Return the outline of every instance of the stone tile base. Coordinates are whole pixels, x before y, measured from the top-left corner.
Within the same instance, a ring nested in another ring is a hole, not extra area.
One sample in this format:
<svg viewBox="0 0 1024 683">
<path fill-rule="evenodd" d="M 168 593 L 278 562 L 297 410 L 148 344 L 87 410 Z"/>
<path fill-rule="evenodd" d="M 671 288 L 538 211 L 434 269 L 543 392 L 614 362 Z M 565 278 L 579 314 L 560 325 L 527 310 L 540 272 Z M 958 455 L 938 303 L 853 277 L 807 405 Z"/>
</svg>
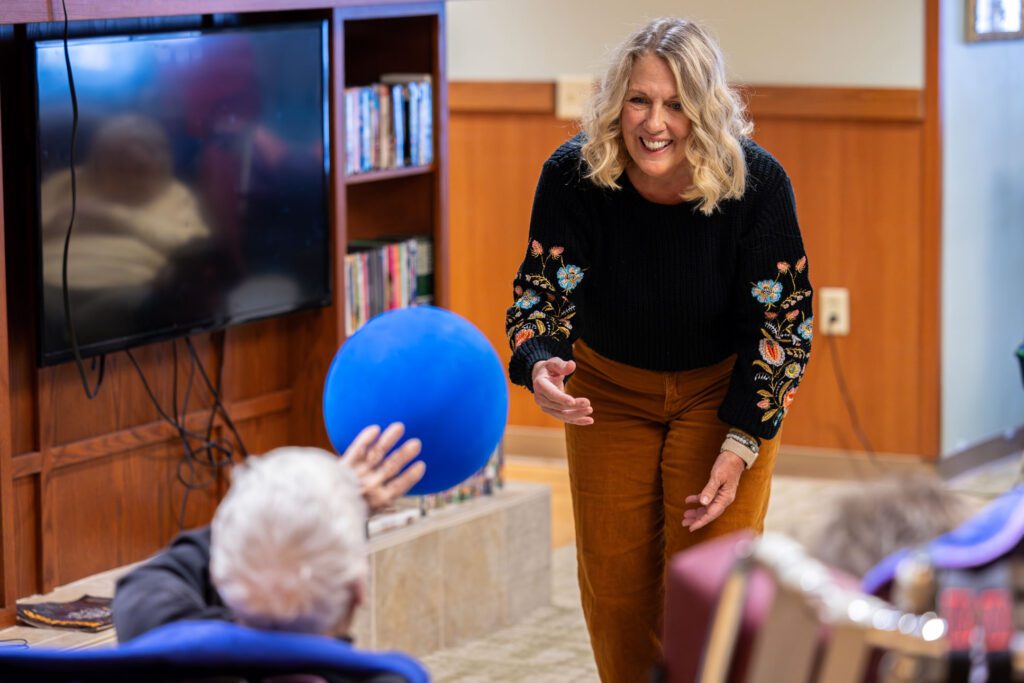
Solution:
<svg viewBox="0 0 1024 683">
<path fill-rule="evenodd" d="M 418 657 L 509 626 L 536 609 L 551 604 L 550 494 L 547 485 L 512 482 L 496 494 L 439 510 L 407 527 L 393 530 L 371 540 L 369 591 L 353 630 L 358 647 L 376 650 L 399 650 Z"/>
</svg>

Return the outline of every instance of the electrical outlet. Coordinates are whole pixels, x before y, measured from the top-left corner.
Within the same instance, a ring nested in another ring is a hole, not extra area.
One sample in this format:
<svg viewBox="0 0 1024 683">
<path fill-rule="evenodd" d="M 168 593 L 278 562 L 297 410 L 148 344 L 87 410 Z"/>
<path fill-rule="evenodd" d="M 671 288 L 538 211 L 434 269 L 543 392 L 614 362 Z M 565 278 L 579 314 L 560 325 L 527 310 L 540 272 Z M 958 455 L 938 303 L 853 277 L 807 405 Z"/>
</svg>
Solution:
<svg viewBox="0 0 1024 683">
<path fill-rule="evenodd" d="M 555 107 L 556 118 L 564 120 L 576 120 L 582 117 L 585 104 L 593 92 L 595 85 L 595 77 L 588 75 L 561 75 L 556 78 Z"/>
<path fill-rule="evenodd" d="M 850 327 L 849 289 L 840 287 L 820 287 L 815 292 L 815 297 L 818 303 L 818 315 L 816 316 L 817 328 L 822 334 L 842 336 L 849 335 Z"/>
</svg>

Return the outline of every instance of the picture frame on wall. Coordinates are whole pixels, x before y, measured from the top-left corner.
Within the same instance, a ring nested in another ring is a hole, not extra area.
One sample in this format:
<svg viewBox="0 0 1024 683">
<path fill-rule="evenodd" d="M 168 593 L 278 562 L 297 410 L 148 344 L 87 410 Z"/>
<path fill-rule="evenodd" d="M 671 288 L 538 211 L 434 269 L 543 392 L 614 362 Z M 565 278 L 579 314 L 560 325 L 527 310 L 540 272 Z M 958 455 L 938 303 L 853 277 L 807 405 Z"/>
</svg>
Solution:
<svg viewBox="0 0 1024 683">
<path fill-rule="evenodd" d="M 968 42 L 1015 39 L 1024 39 L 1024 0 L 967 0 L 966 25 L 966 38 Z"/>
</svg>

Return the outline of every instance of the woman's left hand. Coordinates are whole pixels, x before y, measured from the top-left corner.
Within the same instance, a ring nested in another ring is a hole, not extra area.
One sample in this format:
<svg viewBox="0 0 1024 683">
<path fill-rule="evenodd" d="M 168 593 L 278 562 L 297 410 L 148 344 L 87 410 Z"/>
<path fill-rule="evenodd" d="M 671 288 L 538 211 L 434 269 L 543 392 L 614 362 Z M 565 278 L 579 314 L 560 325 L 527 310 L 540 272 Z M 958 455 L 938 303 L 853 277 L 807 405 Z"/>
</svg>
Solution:
<svg viewBox="0 0 1024 683">
<path fill-rule="evenodd" d="M 745 463 L 737 454 L 724 450 L 719 453 L 712 468 L 709 480 L 699 495 L 686 496 L 685 503 L 690 504 L 698 503 L 700 507 L 684 510 L 682 526 L 689 528 L 691 532 L 697 531 L 721 516 L 730 504 L 735 500 L 740 478 L 745 468 Z"/>
</svg>

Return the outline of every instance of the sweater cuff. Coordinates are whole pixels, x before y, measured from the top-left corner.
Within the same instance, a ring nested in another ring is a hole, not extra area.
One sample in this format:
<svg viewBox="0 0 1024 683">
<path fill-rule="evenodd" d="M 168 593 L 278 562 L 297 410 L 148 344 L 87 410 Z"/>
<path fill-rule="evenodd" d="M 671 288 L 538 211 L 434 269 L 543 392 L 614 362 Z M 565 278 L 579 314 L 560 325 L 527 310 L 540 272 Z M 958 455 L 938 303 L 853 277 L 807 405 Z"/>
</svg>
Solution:
<svg viewBox="0 0 1024 683">
<path fill-rule="evenodd" d="M 749 401 L 749 405 L 744 404 L 748 402 L 737 402 L 734 396 L 728 395 L 718 411 L 718 417 L 728 425 L 753 437 L 760 441 L 769 440 L 775 437 L 781 426 L 782 419 L 765 421 L 761 419 L 763 412 L 755 406 L 754 401 Z"/>
<path fill-rule="evenodd" d="M 508 367 L 510 380 L 514 383 L 525 387 L 533 393 L 532 378 L 532 370 L 535 363 L 557 356 L 561 357 L 566 360 L 571 360 L 571 346 L 561 344 L 545 337 L 535 337 L 524 342 L 513 352 Z"/>
</svg>

